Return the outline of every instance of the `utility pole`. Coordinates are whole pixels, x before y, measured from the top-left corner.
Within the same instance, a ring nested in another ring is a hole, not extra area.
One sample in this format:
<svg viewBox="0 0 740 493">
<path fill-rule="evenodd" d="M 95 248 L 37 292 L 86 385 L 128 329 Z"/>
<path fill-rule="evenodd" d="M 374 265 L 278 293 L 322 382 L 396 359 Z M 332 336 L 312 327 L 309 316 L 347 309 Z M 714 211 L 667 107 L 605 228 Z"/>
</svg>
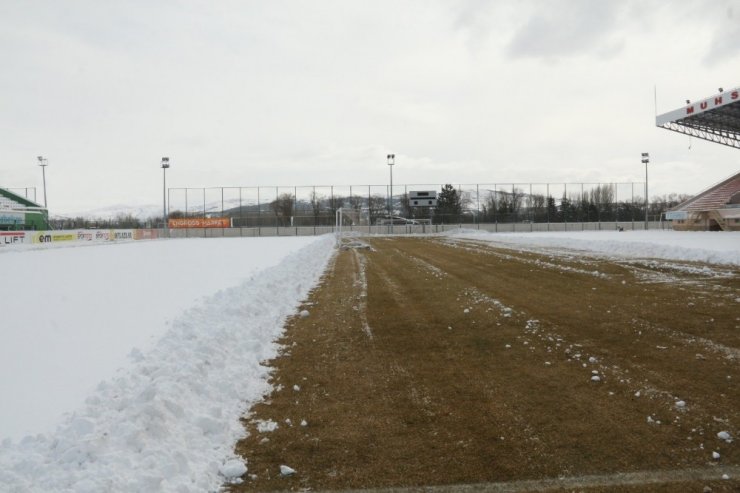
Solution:
<svg viewBox="0 0 740 493">
<path fill-rule="evenodd" d="M 649 205 L 648 194 L 648 173 L 649 153 L 643 151 L 641 163 L 645 164 L 645 222 L 644 229 L 648 231 L 648 209 Z"/>
</svg>

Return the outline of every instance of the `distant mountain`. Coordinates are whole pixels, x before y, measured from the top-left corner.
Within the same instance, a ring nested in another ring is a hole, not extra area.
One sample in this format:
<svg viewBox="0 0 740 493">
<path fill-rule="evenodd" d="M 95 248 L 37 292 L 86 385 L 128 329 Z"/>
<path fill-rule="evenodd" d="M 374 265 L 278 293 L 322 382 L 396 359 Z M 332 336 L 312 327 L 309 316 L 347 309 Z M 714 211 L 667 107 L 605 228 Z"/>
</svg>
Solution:
<svg viewBox="0 0 740 493">
<path fill-rule="evenodd" d="M 120 204 L 97 209 L 82 211 L 55 213 L 51 213 L 51 219 L 58 219 L 82 217 L 88 219 L 99 219 L 104 220 L 113 219 L 119 216 L 126 216 L 131 215 L 142 221 L 154 217 L 161 217 L 162 213 L 162 205 L 126 205 Z"/>
</svg>

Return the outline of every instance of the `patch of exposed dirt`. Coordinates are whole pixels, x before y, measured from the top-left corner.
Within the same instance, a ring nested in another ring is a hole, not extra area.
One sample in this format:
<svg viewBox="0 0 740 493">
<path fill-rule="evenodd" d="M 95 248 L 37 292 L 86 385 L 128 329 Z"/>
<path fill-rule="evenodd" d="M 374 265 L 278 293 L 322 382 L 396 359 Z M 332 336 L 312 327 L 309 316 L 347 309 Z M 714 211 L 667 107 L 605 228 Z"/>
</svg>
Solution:
<svg viewBox="0 0 740 493">
<path fill-rule="evenodd" d="M 504 249 L 472 243 L 416 238 L 366 239 L 371 248 L 340 250 L 335 263 L 306 304 L 310 317 L 290 319 L 282 343 L 286 350 L 272 362 L 275 391 L 243 420 L 249 434 L 235 450 L 248 459 L 249 474 L 244 484 L 231 486 L 230 491 L 325 490 L 467 484 L 650 471 L 737 466 L 740 462 L 737 440 L 728 444 L 715 436 L 723 430 L 740 439 L 740 361 L 734 356 L 740 347 L 740 284 L 737 271 L 718 277 L 707 276 L 703 266 L 670 270 L 681 282 L 649 282 L 645 269 L 666 270 L 664 265 L 618 263 L 600 259 Z M 676 491 L 659 484 L 602 488 L 588 486 L 574 491 Z M 731 491 L 740 484 L 737 478 L 712 484 L 714 491 Z M 685 480 L 688 490 L 700 491 L 707 482 Z M 277 422 L 275 431 L 258 431 L 257 423 Z M 278 473 L 281 463 L 298 471 L 287 478 Z M 711 459 L 713 450 L 721 454 L 720 461 Z"/>
</svg>

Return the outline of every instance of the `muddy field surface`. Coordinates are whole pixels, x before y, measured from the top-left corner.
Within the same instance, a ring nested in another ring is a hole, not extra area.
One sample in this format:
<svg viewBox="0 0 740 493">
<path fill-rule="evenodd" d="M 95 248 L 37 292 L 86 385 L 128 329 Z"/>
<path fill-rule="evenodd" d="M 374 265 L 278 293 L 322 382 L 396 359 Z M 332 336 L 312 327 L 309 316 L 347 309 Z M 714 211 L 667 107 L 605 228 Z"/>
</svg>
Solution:
<svg viewBox="0 0 740 493">
<path fill-rule="evenodd" d="M 270 362 L 275 390 L 243 420 L 249 434 L 235 450 L 249 461 L 244 484 L 229 486 L 230 491 L 329 490 L 453 485 L 484 483 L 523 485 L 515 491 L 551 491 L 553 478 L 599 477 L 601 482 L 577 484 L 562 491 L 740 491 L 740 273 L 736 268 L 683 262 L 603 259 L 572 252 L 529 251 L 448 238 L 385 238 L 346 242 L 303 308 L 309 312 L 288 321 L 281 356 Z M 281 476 L 280 465 L 288 465 L 296 473 Z M 717 437 L 720 432 L 728 432 L 731 442 Z M 630 484 L 621 473 L 632 473 Z"/>
</svg>

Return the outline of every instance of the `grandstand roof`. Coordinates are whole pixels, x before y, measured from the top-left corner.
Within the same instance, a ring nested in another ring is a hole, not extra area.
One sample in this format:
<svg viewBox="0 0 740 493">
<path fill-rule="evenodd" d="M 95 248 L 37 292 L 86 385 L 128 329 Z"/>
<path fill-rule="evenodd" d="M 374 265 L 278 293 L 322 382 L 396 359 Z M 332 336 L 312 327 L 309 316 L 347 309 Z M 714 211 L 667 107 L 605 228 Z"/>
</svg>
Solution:
<svg viewBox="0 0 740 493">
<path fill-rule="evenodd" d="M 731 90 L 720 92 L 706 99 L 691 103 L 687 100 L 687 105 L 683 107 L 661 115 L 656 116 L 656 126 L 688 135 L 740 149 L 740 87 Z"/>
<path fill-rule="evenodd" d="M 740 192 L 740 171 L 719 183 L 712 186 L 690 199 L 672 208 L 672 211 L 700 212 L 727 208 L 730 201 L 734 195 Z"/>
<path fill-rule="evenodd" d="M 0 188 L 0 209 L 22 209 L 31 207 L 32 208 L 43 208 L 41 205 L 28 199 L 9 190 L 4 188 Z"/>
</svg>

